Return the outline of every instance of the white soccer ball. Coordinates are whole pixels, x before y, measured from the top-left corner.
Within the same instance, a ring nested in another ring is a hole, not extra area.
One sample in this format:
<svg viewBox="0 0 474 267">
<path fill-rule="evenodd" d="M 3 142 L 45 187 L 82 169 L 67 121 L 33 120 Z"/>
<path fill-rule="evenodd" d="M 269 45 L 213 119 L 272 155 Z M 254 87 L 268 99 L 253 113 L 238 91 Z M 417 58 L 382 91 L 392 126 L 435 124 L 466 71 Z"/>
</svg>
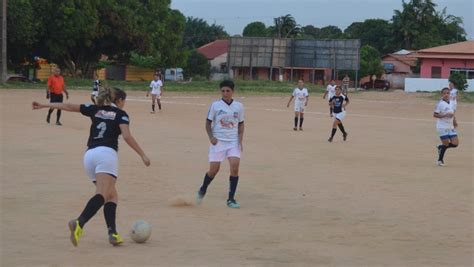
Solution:
<svg viewBox="0 0 474 267">
<path fill-rule="evenodd" d="M 143 220 L 138 220 L 133 223 L 130 233 L 130 236 L 132 240 L 138 243 L 143 243 L 147 241 L 151 234 L 151 225 L 147 222 Z"/>
</svg>

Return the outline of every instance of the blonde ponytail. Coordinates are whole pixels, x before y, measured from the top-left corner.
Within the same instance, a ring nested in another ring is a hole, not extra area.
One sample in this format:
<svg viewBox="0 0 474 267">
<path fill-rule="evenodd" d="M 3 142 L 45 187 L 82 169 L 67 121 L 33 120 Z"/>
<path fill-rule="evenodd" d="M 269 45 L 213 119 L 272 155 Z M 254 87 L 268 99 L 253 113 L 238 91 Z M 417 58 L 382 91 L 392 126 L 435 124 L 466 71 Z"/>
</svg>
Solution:
<svg viewBox="0 0 474 267">
<path fill-rule="evenodd" d="M 109 105 L 114 102 L 115 97 L 114 95 L 114 91 L 112 88 L 104 87 L 102 89 L 101 87 L 97 98 L 97 105 L 100 106 Z"/>
</svg>

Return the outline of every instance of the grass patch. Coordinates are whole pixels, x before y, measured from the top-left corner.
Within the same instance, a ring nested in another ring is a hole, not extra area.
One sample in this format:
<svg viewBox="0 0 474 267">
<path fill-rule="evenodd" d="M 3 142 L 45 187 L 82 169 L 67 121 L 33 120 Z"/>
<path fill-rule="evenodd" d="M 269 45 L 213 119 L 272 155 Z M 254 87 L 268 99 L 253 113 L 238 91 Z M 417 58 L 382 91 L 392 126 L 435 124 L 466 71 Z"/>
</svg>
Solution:
<svg viewBox="0 0 474 267">
<path fill-rule="evenodd" d="M 296 83 L 269 81 L 258 81 L 236 80 L 236 91 L 244 93 L 270 94 L 274 93 L 277 94 L 281 93 L 290 94 L 296 86 Z M 216 92 L 219 88 L 219 81 L 195 81 L 188 83 L 165 81 L 165 91 L 176 92 Z M 138 90 L 145 91 L 149 88 L 150 81 L 114 81 L 108 80 L 106 81 L 102 81 L 103 85 L 122 88 L 127 91 L 134 91 Z M 92 80 L 87 79 L 65 78 L 66 85 L 68 90 L 92 90 Z M 11 83 L 0 84 L 0 89 L 46 89 L 46 82 L 33 83 L 15 82 L 9 82 Z M 324 87 L 307 84 L 307 87 L 310 93 L 322 93 L 325 91 Z"/>
<path fill-rule="evenodd" d="M 458 90 L 458 102 L 467 103 L 474 103 L 474 92 L 459 92 Z M 436 93 L 430 93 L 430 98 L 434 100 L 438 100 L 442 97 L 441 96 L 439 92 L 434 92 Z"/>
</svg>

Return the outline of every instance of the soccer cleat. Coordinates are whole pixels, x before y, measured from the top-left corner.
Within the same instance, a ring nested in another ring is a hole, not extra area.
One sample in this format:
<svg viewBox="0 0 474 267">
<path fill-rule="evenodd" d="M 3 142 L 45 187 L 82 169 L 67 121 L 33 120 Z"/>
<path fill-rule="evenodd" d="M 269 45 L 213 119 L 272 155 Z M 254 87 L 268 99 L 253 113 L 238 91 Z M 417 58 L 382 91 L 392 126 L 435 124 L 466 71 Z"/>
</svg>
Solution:
<svg viewBox="0 0 474 267">
<path fill-rule="evenodd" d="M 153 114 L 156 112 L 154 111 L 149 112 L 152 114 Z"/>
<path fill-rule="evenodd" d="M 196 205 L 200 205 L 201 204 L 203 199 L 205 195 L 205 193 L 203 193 L 199 190 L 196 195 Z"/>
<path fill-rule="evenodd" d="M 445 166 L 444 161 L 437 161 L 437 165 L 441 167 L 444 167 Z"/>
<path fill-rule="evenodd" d="M 227 200 L 227 206 L 231 208 L 238 209 L 240 208 L 240 204 L 234 199 L 231 199 Z"/>
<path fill-rule="evenodd" d="M 62 126 L 62 123 L 58 121 L 56 123 L 57 126 Z"/>
<path fill-rule="evenodd" d="M 80 225 L 79 226 L 79 221 L 76 219 L 72 219 L 74 220 L 69 221 L 68 225 L 71 232 L 70 239 L 73 245 L 76 246 L 78 245 L 79 241 L 79 239 L 82 235 L 83 231 Z"/>
<path fill-rule="evenodd" d="M 301 127 L 298 129 L 301 131 L 303 131 L 303 128 Z"/>
<path fill-rule="evenodd" d="M 114 246 L 118 246 L 123 243 L 123 240 L 121 236 L 117 233 L 113 233 L 109 234 L 109 243 L 113 245 Z"/>
<path fill-rule="evenodd" d="M 348 134 L 346 133 L 347 134 L 343 134 L 343 141 L 346 141 L 347 139 Z"/>
<path fill-rule="evenodd" d="M 295 131 L 297 131 L 297 128 L 295 127 L 292 129 Z"/>
<path fill-rule="evenodd" d="M 330 137 L 328 140 L 328 142 L 332 142 L 333 141 L 333 137 Z"/>
</svg>

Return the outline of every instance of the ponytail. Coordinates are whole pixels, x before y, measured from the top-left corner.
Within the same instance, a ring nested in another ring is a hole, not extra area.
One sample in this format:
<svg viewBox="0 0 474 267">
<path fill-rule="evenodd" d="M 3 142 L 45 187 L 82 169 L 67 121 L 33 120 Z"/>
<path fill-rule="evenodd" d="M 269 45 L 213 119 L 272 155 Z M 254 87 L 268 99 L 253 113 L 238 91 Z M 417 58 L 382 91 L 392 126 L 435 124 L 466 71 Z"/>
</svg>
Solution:
<svg viewBox="0 0 474 267">
<path fill-rule="evenodd" d="M 126 94 L 122 89 L 114 87 L 112 88 L 108 87 L 104 87 L 100 89 L 99 94 L 97 97 L 97 105 L 100 106 L 109 105 L 113 103 L 116 104 L 118 100 L 125 100 L 127 95 Z"/>
</svg>

